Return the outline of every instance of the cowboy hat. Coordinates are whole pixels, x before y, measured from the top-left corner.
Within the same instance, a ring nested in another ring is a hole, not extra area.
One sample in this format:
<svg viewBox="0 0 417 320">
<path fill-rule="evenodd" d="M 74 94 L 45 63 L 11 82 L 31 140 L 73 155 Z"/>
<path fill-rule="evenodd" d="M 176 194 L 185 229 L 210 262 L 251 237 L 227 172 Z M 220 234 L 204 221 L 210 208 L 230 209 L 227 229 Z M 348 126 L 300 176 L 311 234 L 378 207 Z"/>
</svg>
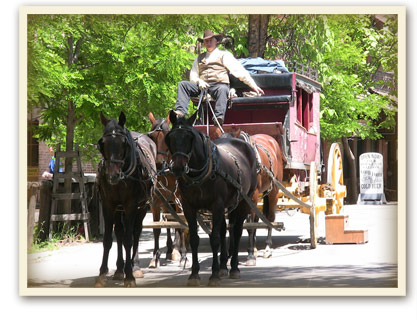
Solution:
<svg viewBox="0 0 417 320">
<path fill-rule="evenodd" d="M 216 38 L 218 42 L 220 42 L 222 38 L 222 35 L 220 34 L 215 34 L 210 30 L 205 30 L 204 33 L 203 38 L 198 38 L 198 41 L 201 42 L 202 42 L 207 39 L 214 37 Z"/>
</svg>

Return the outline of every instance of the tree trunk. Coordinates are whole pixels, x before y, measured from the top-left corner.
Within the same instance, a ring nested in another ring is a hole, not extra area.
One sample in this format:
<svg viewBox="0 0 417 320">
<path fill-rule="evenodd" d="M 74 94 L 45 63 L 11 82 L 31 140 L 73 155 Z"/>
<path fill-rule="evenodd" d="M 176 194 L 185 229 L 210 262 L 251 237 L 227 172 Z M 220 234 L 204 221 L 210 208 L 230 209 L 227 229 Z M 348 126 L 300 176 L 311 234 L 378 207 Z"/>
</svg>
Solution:
<svg viewBox="0 0 417 320">
<path fill-rule="evenodd" d="M 347 197 L 350 204 L 352 204 L 356 203 L 358 197 L 357 182 L 357 171 L 355 157 L 349 145 L 347 138 L 343 137 L 342 140 L 344 152 L 348 161 L 349 170 L 350 174 L 350 184 L 347 189 L 348 189 L 348 193 Z"/>
<path fill-rule="evenodd" d="M 67 113 L 68 111 L 66 122 L 66 151 L 74 151 L 74 137 L 76 120 L 75 105 L 72 100 L 68 99 L 67 104 Z M 73 36 L 69 35 L 67 40 L 68 44 L 68 59 L 67 64 L 69 68 L 78 61 L 79 53 L 84 37 L 81 37 L 77 42 L 74 49 L 74 43 Z M 65 178 L 64 183 L 64 193 L 72 193 L 72 178 Z M 71 214 L 71 200 L 65 200 L 63 204 L 64 213 Z M 72 158 L 66 158 L 65 165 L 65 172 L 71 172 L 73 163 Z"/>
<path fill-rule="evenodd" d="M 267 31 L 269 20 L 269 15 L 249 15 L 249 22 L 248 41 L 249 57 L 263 57 L 266 45 Z"/>
</svg>

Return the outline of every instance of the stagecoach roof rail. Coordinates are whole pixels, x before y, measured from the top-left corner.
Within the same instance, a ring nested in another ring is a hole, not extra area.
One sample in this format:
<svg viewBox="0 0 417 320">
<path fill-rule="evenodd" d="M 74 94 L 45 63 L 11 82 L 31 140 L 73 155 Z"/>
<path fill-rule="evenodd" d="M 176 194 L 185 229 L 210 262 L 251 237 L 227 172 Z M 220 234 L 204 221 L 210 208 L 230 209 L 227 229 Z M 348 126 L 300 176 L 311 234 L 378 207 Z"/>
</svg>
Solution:
<svg viewBox="0 0 417 320">
<path fill-rule="evenodd" d="M 295 61 L 284 62 L 287 66 L 287 68 L 293 72 L 309 77 L 309 78 L 317 81 L 318 79 L 318 72 L 316 69 L 312 69 L 309 65 L 308 67 L 305 65 L 294 60 Z"/>
</svg>

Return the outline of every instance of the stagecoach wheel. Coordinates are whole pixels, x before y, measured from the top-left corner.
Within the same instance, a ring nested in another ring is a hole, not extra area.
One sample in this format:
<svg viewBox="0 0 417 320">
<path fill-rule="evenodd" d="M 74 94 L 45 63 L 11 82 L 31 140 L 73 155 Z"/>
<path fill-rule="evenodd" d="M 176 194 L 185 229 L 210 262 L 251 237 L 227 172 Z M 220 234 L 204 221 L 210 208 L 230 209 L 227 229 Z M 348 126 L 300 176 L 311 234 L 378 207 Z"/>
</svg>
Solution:
<svg viewBox="0 0 417 320">
<path fill-rule="evenodd" d="M 315 162 L 311 162 L 310 167 L 310 182 L 309 180 L 310 188 L 310 201 L 311 205 L 310 212 L 310 234 L 311 248 L 314 249 L 317 247 L 317 225 L 318 219 L 315 207 L 315 202 L 317 191 L 318 182 L 317 181 L 317 171 Z"/>
<path fill-rule="evenodd" d="M 336 196 L 335 203 L 333 207 L 333 213 L 339 213 L 342 211 L 344 203 L 344 197 L 346 197 L 346 187 L 343 183 L 343 171 L 342 156 L 340 148 L 337 143 L 332 143 L 329 154 L 328 163 L 327 183 L 332 185 L 335 191 Z"/>
</svg>

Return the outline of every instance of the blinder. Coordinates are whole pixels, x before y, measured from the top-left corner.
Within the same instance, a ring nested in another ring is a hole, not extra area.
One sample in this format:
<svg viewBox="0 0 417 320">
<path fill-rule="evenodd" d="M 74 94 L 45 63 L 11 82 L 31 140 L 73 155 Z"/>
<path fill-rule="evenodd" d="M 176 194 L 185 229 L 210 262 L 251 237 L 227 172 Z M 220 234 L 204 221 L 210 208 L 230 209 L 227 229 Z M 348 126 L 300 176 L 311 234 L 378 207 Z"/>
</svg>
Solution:
<svg viewBox="0 0 417 320">
<path fill-rule="evenodd" d="M 97 145 L 97 147 L 100 153 L 104 156 L 104 150 L 103 137 L 99 139 Z"/>
<path fill-rule="evenodd" d="M 171 153 L 173 158 L 177 155 L 181 155 L 186 157 L 187 159 L 187 163 L 190 159 L 193 151 L 193 147 L 192 147 L 194 143 L 195 135 L 192 129 L 188 127 L 182 125 L 178 125 L 180 126 L 174 128 L 170 131 L 169 131 L 165 137 L 165 142 L 169 149 Z M 192 139 L 190 145 L 191 145 L 190 150 L 188 153 L 175 150 L 171 150 L 170 142 L 170 138 L 174 132 L 179 130 L 183 131 L 188 134 L 192 137 Z"/>
</svg>

